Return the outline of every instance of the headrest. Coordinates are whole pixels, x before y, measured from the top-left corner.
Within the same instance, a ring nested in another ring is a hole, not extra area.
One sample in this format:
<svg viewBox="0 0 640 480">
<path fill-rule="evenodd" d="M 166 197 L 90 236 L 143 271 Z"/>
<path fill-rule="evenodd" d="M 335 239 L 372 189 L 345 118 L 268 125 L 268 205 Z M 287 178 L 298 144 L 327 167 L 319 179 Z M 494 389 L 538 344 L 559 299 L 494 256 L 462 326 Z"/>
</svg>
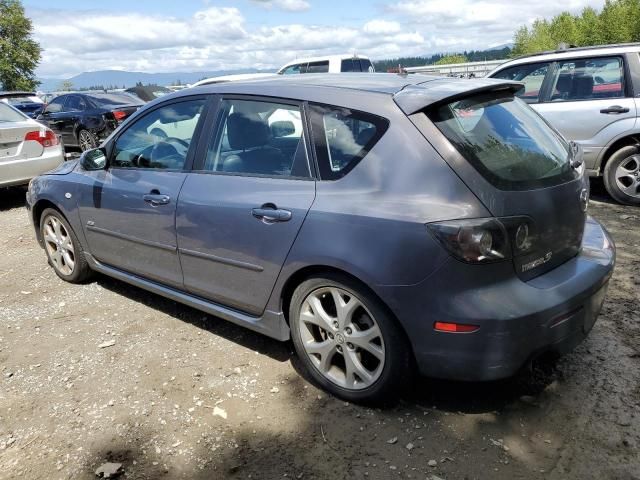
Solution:
<svg viewBox="0 0 640 480">
<path fill-rule="evenodd" d="M 574 76 L 572 90 L 571 94 L 571 98 L 576 98 L 578 99 L 591 97 L 593 93 L 594 81 L 593 76 L 589 75 L 582 74 Z"/>
<path fill-rule="evenodd" d="M 228 117 L 227 124 L 227 134 L 230 147 L 234 150 L 243 150 L 254 147 L 262 146 L 268 143 L 269 133 L 269 129 L 267 123 L 256 113 L 233 113 Z"/>
<path fill-rule="evenodd" d="M 569 93 L 571 89 L 572 83 L 572 75 L 569 73 L 561 73 L 558 78 L 556 85 L 556 90 L 560 93 Z"/>
</svg>

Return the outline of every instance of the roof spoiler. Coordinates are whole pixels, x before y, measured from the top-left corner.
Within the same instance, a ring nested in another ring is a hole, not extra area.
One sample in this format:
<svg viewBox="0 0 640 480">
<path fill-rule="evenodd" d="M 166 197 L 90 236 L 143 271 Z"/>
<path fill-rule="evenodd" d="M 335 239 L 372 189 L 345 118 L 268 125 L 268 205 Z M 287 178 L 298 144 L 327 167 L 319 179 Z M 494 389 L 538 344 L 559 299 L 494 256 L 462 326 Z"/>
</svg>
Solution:
<svg viewBox="0 0 640 480">
<path fill-rule="evenodd" d="M 515 94 L 525 87 L 523 83 L 489 78 L 476 79 L 462 79 L 440 78 L 421 83 L 407 86 L 393 96 L 395 102 L 406 115 L 411 115 L 433 105 L 451 102 L 475 94 L 487 92 L 508 92 Z"/>
</svg>

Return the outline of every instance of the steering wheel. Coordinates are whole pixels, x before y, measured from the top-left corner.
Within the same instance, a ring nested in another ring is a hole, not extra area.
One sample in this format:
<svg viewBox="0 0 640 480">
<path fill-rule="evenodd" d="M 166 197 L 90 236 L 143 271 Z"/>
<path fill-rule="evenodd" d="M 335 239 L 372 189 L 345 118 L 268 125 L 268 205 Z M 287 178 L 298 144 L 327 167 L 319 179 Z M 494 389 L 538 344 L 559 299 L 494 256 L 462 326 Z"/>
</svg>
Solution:
<svg viewBox="0 0 640 480">
<path fill-rule="evenodd" d="M 176 137 L 167 137 L 162 139 L 162 142 L 169 143 L 177 143 L 183 146 L 188 149 L 189 147 L 189 143 L 184 140 L 180 139 Z"/>
</svg>

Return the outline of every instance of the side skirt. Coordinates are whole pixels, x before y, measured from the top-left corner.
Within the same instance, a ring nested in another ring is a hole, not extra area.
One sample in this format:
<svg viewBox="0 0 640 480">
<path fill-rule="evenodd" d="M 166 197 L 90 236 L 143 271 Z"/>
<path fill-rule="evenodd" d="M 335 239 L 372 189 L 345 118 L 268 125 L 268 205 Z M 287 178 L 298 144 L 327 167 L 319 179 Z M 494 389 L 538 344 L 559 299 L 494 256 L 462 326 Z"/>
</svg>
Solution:
<svg viewBox="0 0 640 480">
<path fill-rule="evenodd" d="M 290 337 L 289 328 L 282 312 L 273 312 L 266 309 L 262 317 L 254 317 L 189 294 L 142 278 L 109 266 L 98 261 L 86 251 L 85 256 L 90 268 L 98 272 L 140 288 L 191 307 L 249 329 L 280 341 L 287 341 Z"/>
</svg>

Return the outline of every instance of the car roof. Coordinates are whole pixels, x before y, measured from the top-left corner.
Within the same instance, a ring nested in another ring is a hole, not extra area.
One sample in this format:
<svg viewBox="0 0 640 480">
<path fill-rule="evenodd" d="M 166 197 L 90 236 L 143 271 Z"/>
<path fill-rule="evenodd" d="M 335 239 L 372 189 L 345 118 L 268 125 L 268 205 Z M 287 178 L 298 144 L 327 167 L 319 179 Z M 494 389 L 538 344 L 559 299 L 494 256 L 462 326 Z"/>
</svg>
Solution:
<svg viewBox="0 0 640 480">
<path fill-rule="evenodd" d="M 198 81 L 191 85 L 191 87 L 195 87 L 208 84 L 235 81 L 241 81 L 250 80 L 267 77 L 274 75 L 276 73 L 264 73 L 259 73 L 232 74 L 213 77 L 203 79 Z"/>
<path fill-rule="evenodd" d="M 597 56 L 610 55 L 640 52 L 640 43 L 627 43 L 625 44 L 619 44 L 599 46 L 581 47 L 575 47 L 551 51 L 547 51 L 515 58 L 500 65 L 497 69 L 502 69 L 506 66 L 512 66 L 521 64 L 534 63 L 574 58 L 581 58 Z"/>
<path fill-rule="evenodd" d="M 334 95 L 351 91 L 357 91 L 374 96 L 379 95 L 391 96 L 398 105 L 407 115 L 441 101 L 482 91 L 505 89 L 516 91 L 523 87 L 521 83 L 498 79 L 481 78 L 477 79 L 464 79 L 413 74 L 369 73 L 356 73 L 322 74 L 311 74 L 286 76 L 272 76 L 245 82 L 240 81 L 206 85 L 174 93 L 171 97 L 191 95 L 197 91 L 204 93 L 260 95 L 287 98 L 305 99 L 308 92 L 322 90 L 326 97 L 326 103 L 331 104 Z"/>
<path fill-rule="evenodd" d="M 15 97 L 32 96 L 36 96 L 36 92 L 24 91 L 0 91 L 0 98 L 11 98 Z"/>
</svg>

